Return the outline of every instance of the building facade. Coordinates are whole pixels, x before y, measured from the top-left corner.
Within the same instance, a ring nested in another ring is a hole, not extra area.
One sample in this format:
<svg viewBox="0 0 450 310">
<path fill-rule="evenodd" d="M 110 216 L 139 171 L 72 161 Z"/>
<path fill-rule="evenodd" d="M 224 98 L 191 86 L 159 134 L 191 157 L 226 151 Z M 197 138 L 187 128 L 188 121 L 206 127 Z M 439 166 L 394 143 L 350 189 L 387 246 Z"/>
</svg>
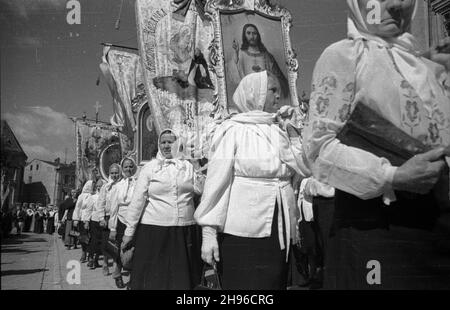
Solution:
<svg viewBox="0 0 450 310">
<path fill-rule="evenodd" d="M 5 120 L 1 120 L 1 158 L 2 194 L 1 192 L 2 198 L 1 208 L 12 208 L 17 202 L 22 202 L 23 180 L 24 168 L 26 164 L 27 156 L 21 146 L 7 122 Z"/>
<path fill-rule="evenodd" d="M 76 169 L 76 162 L 73 162 L 69 164 L 62 164 L 57 168 L 58 176 L 57 188 L 56 203 L 58 205 L 63 201 L 65 196 L 70 194 L 71 190 L 76 188 L 76 175 L 75 177 Z"/>
<path fill-rule="evenodd" d="M 24 189 L 24 198 L 25 202 L 34 203 L 41 203 L 44 205 L 57 205 L 62 202 L 64 196 L 70 192 L 75 186 L 75 164 L 62 164 L 58 157 L 54 162 L 38 159 L 34 159 L 26 165 L 23 180 L 25 184 Z"/>
</svg>

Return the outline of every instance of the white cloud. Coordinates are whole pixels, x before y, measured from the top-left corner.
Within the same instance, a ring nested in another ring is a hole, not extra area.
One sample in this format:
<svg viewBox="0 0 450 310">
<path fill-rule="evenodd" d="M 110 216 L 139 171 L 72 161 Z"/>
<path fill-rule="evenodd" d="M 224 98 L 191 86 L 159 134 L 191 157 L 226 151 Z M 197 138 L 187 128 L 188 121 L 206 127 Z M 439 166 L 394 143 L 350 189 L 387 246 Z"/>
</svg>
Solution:
<svg viewBox="0 0 450 310">
<path fill-rule="evenodd" d="M 15 113 L 5 113 L 3 117 L 7 121 L 23 148 L 29 159 L 37 158 L 52 161 L 59 156 L 64 161 L 65 151 L 67 147 L 67 162 L 75 161 L 75 148 L 74 125 L 65 113 L 58 112 L 49 107 L 31 107 Z"/>
</svg>

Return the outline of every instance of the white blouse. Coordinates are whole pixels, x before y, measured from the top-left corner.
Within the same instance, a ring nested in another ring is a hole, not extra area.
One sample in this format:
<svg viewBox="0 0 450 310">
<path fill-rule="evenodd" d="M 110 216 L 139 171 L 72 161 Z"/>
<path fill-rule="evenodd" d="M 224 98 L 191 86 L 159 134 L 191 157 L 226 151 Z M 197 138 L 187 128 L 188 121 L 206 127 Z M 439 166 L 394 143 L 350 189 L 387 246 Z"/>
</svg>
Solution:
<svg viewBox="0 0 450 310">
<path fill-rule="evenodd" d="M 201 173 L 197 173 L 194 169 L 193 165 L 187 160 L 164 160 L 154 159 L 144 166 L 139 174 L 131 202 L 127 209 L 127 213 L 125 221 L 127 226 L 125 233 L 126 236 L 133 236 L 139 223 L 150 225 L 167 226 L 186 226 L 196 224 L 193 217 L 194 211 L 194 194 L 201 194 L 203 190 L 204 177 Z"/>
<path fill-rule="evenodd" d="M 83 201 L 81 204 L 80 209 L 80 215 L 78 220 L 85 222 L 90 221 L 93 212 L 99 196 L 97 193 L 93 195 L 88 195 Z"/>
<path fill-rule="evenodd" d="M 294 192 L 291 182 L 294 172 L 280 158 L 280 131 L 275 124 L 246 124 L 234 121 L 231 118 L 218 127 L 214 135 L 210 152 L 207 176 L 204 193 L 200 204 L 195 213 L 195 219 L 199 225 L 215 227 L 218 231 L 242 237 L 261 238 L 270 236 L 275 204 L 279 206 L 278 223 L 279 239 L 281 248 L 285 249 L 285 242 L 282 231 L 286 232 L 287 242 L 295 236 L 294 229 L 298 216 Z M 296 154 L 302 153 L 299 140 L 296 145 L 291 146 L 296 149 Z M 285 220 L 284 228 L 282 219 L 283 213 Z"/>
<path fill-rule="evenodd" d="M 82 192 L 78 197 L 76 202 L 74 211 L 72 216 L 72 220 L 76 221 L 80 221 L 82 217 L 83 218 L 87 218 L 88 215 L 89 217 L 89 221 L 92 211 L 88 211 L 85 209 L 86 207 L 85 201 L 91 194 L 93 184 L 93 180 L 89 180 L 84 184 Z M 88 214 L 85 213 L 88 212 Z"/>
<path fill-rule="evenodd" d="M 392 182 L 396 170 L 387 159 L 378 157 L 361 149 L 341 144 L 336 136 L 345 124 L 357 102 L 366 105 L 413 137 L 432 147 L 450 144 L 450 78 L 444 67 L 425 59 L 422 60 L 431 72 L 437 72 L 436 77 L 441 86 L 441 91 L 433 94 L 435 101 L 423 102 L 414 89 L 404 78 L 396 68 L 388 49 L 373 41 L 357 41 L 345 39 L 330 46 L 324 51 L 317 63 L 313 74 L 312 91 L 310 101 L 309 120 L 304 132 L 304 149 L 309 161 L 313 164 L 313 174 L 317 180 L 354 195 L 362 199 L 369 199 L 381 196 L 393 197 Z"/>
<path fill-rule="evenodd" d="M 117 220 L 119 220 L 126 225 L 126 218 L 128 207 L 131 201 L 132 196 L 135 188 L 136 180 L 133 176 L 129 178 L 125 178 L 118 182 L 112 194 L 111 201 L 110 218 L 108 227 L 111 231 L 115 231 L 117 224 Z"/>
<path fill-rule="evenodd" d="M 102 186 L 98 195 L 98 197 L 94 210 L 91 216 L 91 220 L 94 221 L 99 222 L 103 220 L 106 220 L 106 217 L 110 216 L 111 204 L 111 198 L 117 183 L 113 184 L 112 186 L 108 183 L 107 183 Z"/>
</svg>

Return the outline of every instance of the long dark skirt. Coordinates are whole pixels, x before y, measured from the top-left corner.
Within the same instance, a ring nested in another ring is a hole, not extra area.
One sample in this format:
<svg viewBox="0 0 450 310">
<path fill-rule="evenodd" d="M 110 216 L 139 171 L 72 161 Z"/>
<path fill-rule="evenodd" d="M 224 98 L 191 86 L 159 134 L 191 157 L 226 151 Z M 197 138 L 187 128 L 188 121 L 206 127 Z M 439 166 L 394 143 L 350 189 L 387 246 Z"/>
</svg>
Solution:
<svg viewBox="0 0 450 310">
<path fill-rule="evenodd" d="M 271 230 L 271 236 L 266 238 L 251 238 L 239 237 L 227 234 L 221 234 L 221 241 L 219 245 L 221 261 L 219 267 L 223 289 L 232 290 L 284 290 L 287 288 L 288 270 L 288 265 L 286 261 L 286 249 L 281 250 L 278 234 L 278 206 L 275 206 L 275 210 Z"/>
<path fill-rule="evenodd" d="M 108 226 L 104 227 L 101 227 L 102 231 L 101 249 L 105 257 L 106 257 L 107 252 L 106 247 L 107 249 L 107 243 L 109 239 L 110 230 L 109 230 Z M 109 223 L 109 217 L 108 215 L 105 219 L 106 223 Z"/>
<path fill-rule="evenodd" d="M 31 224 L 33 217 L 34 216 L 28 216 L 27 214 L 25 222 L 24 232 L 30 232 Z"/>
<path fill-rule="evenodd" d="M 302 221 L 299 226 L 301 241 L 301 249 L 296 252 L 297 256 L 302 255 L 308 257 L 306 263 L 310 268 L 323 267 L 324 265 L 325 250 L 329 236 L 333 218 L 334 206 L 334 198 L 314 197 L 313 200 L 313 208 L 314 220 L 310 222 Z M 314 276 L 315 270 L 310 270 Z M 307 270 L 308 266 L 301 266 Z M 300 259 L 298 256 L 296 260 Z M 296 263 L 301 263 L 297 261 Z"/>
<path fill-rule="evenodd" d="M 346 204 L 342 204 L 341 196 L 346 196 L 341 193 L 337 197 L 335 213 L 331 236 L 328 240 L 328 245 L 326 250 L 325 289 L 450 289 L 450 252 L 440 245 L 450 240 L 450 233 L 443 231 L 439 232 L 434 229 L 439 211 L 429 198 L 423 197 L 416 198 L 414 201 L 406 200 L 409 204 L 401 203 L 383 207 L 380 201 L 364 201 L 345 198 Z"/>
<path fill-rule="evenodd" d="M 118 251 L 118 255 L 114 257 L 114 260 L 116 264 L 116 266 L 112 276 L 114 279 L 120 277 L 121 275 L 122 268 L 122 264 L 120 256 L 121 249 L 121 245 L 126 227 L 127 226 L 118 219 L 117 221 L 116 230 L 116 236 L 115 243 L 117 247 Z"/>
<path fill-rule="evenodd" d="M 42 217 L 36 217 L 35 220 L 34 231 L 32 232 L 39 234 L 40 234 L 44 233 L 44 222 Z"/>
<path fill-rule="evenodd" d="M 202 266 L 200 247 L 201 234 L 200 229 L 197 225 L 186 226 L 166 227 L 161 226 L 140 224 L 136 230 L 135 250 L 133 260 L 131 275 L 131 289 L 136 290 L 187 290 L 192 289 L 200 283 Z"/>
<path fill-rule="evenodd" d="M 71 220 L 66 220 L 65 225 L 65 233 L 64 240 L 65 246 L 69 247 L 70 246 L 75 246 L 75 237 L 71 236 L 70 233 L 72 231 L 73 227 L 73 221 Z"/>
<path fill-rule="evenodd" d="M 47 234 L 53 234 L 55 230 L 54 223 L 54 217 L 50 217 L 49 219 L 48 217 L 46 229 Z"/>
<path fill-rule="evenodd" d="M 102 232 L 104 228 L 100 227 L 99 222 L 91 220 L 89 224 L 90 238 L 91 236 L 87 251 L 88 249 L 89 255 L 93 256 L 95 254 L 100 255 L 102 252 L 102 242 L 103 236 Z"/>
<path fill-rule="evenodd" d="M 90 241 L 90 236 L 89 229 L 90 228 L 86 229 L 83 222 L 81 220 L 78 224 L 78 231 L 80 232 L 79 241 L 80 244 L 83 252 L 88 252 L 88 249 Z"/>
</svg>

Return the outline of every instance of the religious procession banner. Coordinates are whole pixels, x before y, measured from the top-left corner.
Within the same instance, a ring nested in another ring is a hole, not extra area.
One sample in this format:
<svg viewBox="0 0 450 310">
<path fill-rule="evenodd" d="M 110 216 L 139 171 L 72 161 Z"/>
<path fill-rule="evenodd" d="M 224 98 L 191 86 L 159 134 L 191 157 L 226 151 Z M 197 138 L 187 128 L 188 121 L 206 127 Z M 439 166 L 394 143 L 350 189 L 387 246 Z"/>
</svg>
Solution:
<svg viewBox="0 0 450 310">
<path fill-rule="evenodd" d="M 218 101 L 216 97 L 216 80 L 208 65 L 209 53 L 208 47 L 214 36 L 212 24 L 204 16 L 203 7 L 206 1 L 194 0 L 175 0 L 171 1 L 149 0 L 136 0 L 136 10 L 139 46 L 149 106 L 154 119 L 155 127 L 158 133 L 167 128 L 172 129 L 179 137 L 181 142 L 183 155 L 187 158 L 203 158 L 207 156 L 208 129 L 215 119 L 221 118 L 225 108 L 218 105 Z"/>
<path fill-rule="evenodd" d="M 144 83 L 143 71 L 139 55 L 119 50 L 113 49 L 109 46 L 105 46 L 103 53 L 102 61 L 100 68 L 105 78 L 113 98 L 113 115 L 111 118 L 111 124 L 118 127 L 123 134 L 121 143 L 123 148 L 122 152 L 128 155 L 134 148 L 134 135 L 137 129 L 136 115 L 132 112 L 137 112 L 142 105 L 147 102 Z"/>
<path fill-rule="evenodd" d="M 107 180 L 109 166 L 114 163 L 119 163 L 122 157 L 119 134 L 115 126 L 105 123 L 82 119 L 72 119 L 75 123 L 77 160 L 76 161 L 76 184 L 77 188 L 81 188 L 85 182 L 91 178 L 93 174 Z"/>
</svg>

